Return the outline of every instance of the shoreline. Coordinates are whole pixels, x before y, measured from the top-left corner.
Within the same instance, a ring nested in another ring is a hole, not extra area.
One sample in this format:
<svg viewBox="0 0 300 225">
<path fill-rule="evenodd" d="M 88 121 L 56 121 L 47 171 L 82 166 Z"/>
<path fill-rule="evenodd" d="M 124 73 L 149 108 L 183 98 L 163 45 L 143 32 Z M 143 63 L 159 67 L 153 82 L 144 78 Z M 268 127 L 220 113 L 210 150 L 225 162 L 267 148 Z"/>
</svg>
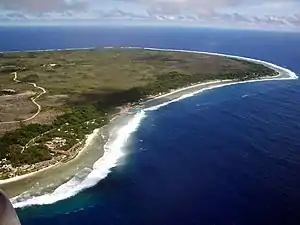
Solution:
<svg viewBox="0 0 300 225">
<path fill-rule="evenodd" d="M 162 98 L 168 98 L 168 100 L 173 100 L 172 96 L 174 96 L 177 94 L 182 94 L 189 93 L 191 89 L 198 89 L 198 92 L 200 92 L 204 89 L 208 87 L 212 89 L 217 87 L 217 85 L 220 85 L 225 86 L 225 84 L 229 85 L 233 84 L 237 84 L 240 82 L 236 82 L 232 80 L 215 80 L 217 81 L 212 81 L 201 83 L 193 84 L 189 86 L 174 90 L 168 93 L 156 96 L 145 101 L 144 102 L 143 104 L 148 105 L 161 99 L 166 100 Z M 27 179 L 37 174 L 57 166 L 64 163 L 60 162 L 58 163 L 50 166 L 30 173 L 2 180 L 0 180 L 0 188 L 2 184 L 3 185 L 16 182 L 25 179 Z M 84 145 L 80 151 L 78 153 L 74 159 L 70 160 L 70 162 L 81 156 L 84 152 L 89 146 L 90 142 L 96 137 L 101 128 L 96 128 L 91 134 L 87 135 Z M 122 116 L 127 115 L 126 113 L 119 113 L 108 123 L 110 123 Z M 248 80 L 248 82 L 253 82 L 258 81 L 260 80 Z M 263 82 L 267 79 L 262 79 Z M 275 78 L 273 79 L 272 80 L 276 79 L 276 77 L 272 77 Z"/>
<path fill-rule="evenodd" d="M 52 190 L 66 182 L 80 170 L 84 169 L 86 165 L 90 165 L 95 160 L 87 154 L 90 152 L 95 153 L 89 149 L 93 147 L 95 141 L 94 140 L 99 133 L 105 132 L 106 127 L 102 127 L 103 131 L 100 130 L 100 128 L 94 130 L 93 133 L 89 134 L 85 140 L 85 145 L 81 149 L 77 155 L 71 160 L 67 162 L 60 162 L 58 163 L 34 172 L 15 177 L 0 181 L 0 188 L 4 190 L 10 197 L 13 197 L 21 195 L 24 193 L 31 194 L 39 194 L 45 192 L 52 191 Z M 101 136 L 101 139 L 98 139 L 97 144 L 102 144 L 102 142 L 106 142 L 105 136 Z M 93 154 L 93 156 L 100 157 L 104 154 L 99 150 L 98 154 Z"/>
<path fill-rule="evenodd" d="M 63 162 L 58 162 L 58 163 L 51 165 L 47 167 L 27 174 L 21 175 L 6 179 L 2 180 L 0 180 L 0 186 L 3 185 L 19 181 L 20 180 L 30 178 L 30 177 L 47 170 L 60 165 Z M 71 161 L 74 160 L 82 154 L 87 148 L 89 144 L 96 135 L 100 128 L 96 129 L 91 133 L 92 134 L 86 135 L 84 142 L 85 142 L 83 147 L 82 148 L 78 153 Z"/>
<path fill-rule="evenodd" d="M 83 183 L 94 170 L 104 169 L 100 167 L 108 157 L 107 155 L 114 153 L 115 148 L 119 149 L 123 148 L 131 133 L 135 131 L 144 117 L 145 117 L 144 112 L 155 110 L 173 102 L 181 100 L 185 98 L 190 97 L 203 91 L 225 86 L 243 83 L 255 82 L 273 80 L 282 80 L 295 79 L 298 77 L 293 72 L 289 70 L 270 63 L 258 60 L 258 62 L 253 59 L 242 59 L 245 60 L 260 63 L 278 72 L 278 76 L 266 77 L 258 79 L 241 81 L 229 80 L 219 80 L 206 82 L 202 83 L 192 84 L 189 86 L 178 89 L 165 94 L 160 95 L 144 101 L 145 109 L 140 112 L 130 115 L 122 113 L 119 114 L 110 121 L 108 125 L 95 130 L 98 130 L 91 138 L 90 142 L 94 142 L 101 130 L 105 130 L 107 137 L 102 137 L 101 149 L 98 153 L 102 150 L 102 154 L 93 164 L 88 167 L 92 170 L 89 174 L 82 179 Z M 125 139 L 119 140 L 118 146 L 109 147 L 109 145 L 113 144 L 120 139 L 119 131 L 125 127 L 136 118 L 135 128 L 129 132 Z M 98 175 L 97 179 L 92 186 L 107 176 L 111 168 L 117 165 L 117 161 L 125 154 L 119 150 L 118 154 L 108 169 L 102 176 L 102 179 Z M 7 179 L 12 181 L 7 181 L 6 184 L 16 184 L 16 182 L 28 179 L 38 173 L 42 173 L 44 171 L 37 171 L 32 174 L 21 175 L 20 178 L 15 177 Z M 37 201 L 30 201 L 25 204 L 20 203 L 28 199 L 18 199 L 14 198 L 15 206 L 20 207 L 37 204 Z M 81 159 L 85 155 L 83 151 L 85 150 L 89 152 L 90 143 L 84 145 L 83 149 L 79 151 L 78 155 L 72 160 L 69 162 L 71 163 L 77 158 Z M 45 202 L 40 204 L 50 204 L 74 195 L 87 187 L 75 188 L 74 194 L 61 199 L 55 199 L 52 201 Z M 52 194 L 62 190 L 67 191 L 63 187 L 71 188 L 67 185 L 72 179 L 67 178 L 68 182 L 60 186 Z M 54 166 L 42 169 L 45 170 L 51 170 Z M 235 56 L 225 55 L 221 54 L 222 56 L 229 57 L 237 57 Z M 143 49 L 156 51 L 160 49 L 148 49 Z M 159 51 L 173 51 L 168 49 L 167 49 Z M 3 183 L 0 182 L 0 188 Z M 24 190 L 19 192 L 23 194 Z M 183 51 L 182 49 L 177 51 Z M 214 54 L 213 52 L 208 54 Z M 3 180 L 4 183 L 7 180 Z"/>
<path fill-rule="evenodd" d="M 225 81 L 218 81 L 196 84 L 192 86 L 179 89 L 169 93 L 156 97 L 145 102 L 146 105 L 151 104 L 155 105 L 145 109 L 145 111 L 151 111 L 157 109 L 157 107 L 161 107 L 172 102 L 178 101 L 178 97 L 191 94 L 196 94 L 203 91 L 210 89 L 218 88 L 220 86 L 225 86 L 234 84 L 238 84 L 238 82 L 233 82 L 230 80 Z M 123 119 L 123 125 L 127 122 L 132 118 L 138 114 L 136 113 L 132 115 L 122 114 L 117 116 L 107 125 L 111 128 L 105 127 L 99 129 L 106 129 L 109 135 L 102 144 L 101 149 L 102 153 L 100 157 L 92 164 L 92 167 L 88 167 L 89 169 L 101 168 L 101 162 L 103 163 L 105 159 L 105 153 L 109 153 L 112 151 L 109 149 L 105 149 L 109 144 L 114 142 L 118 134 L 117 130 L 122 126 L 119 121 Z M 18 193 L 21 194 L 21 199 L 15 198 L 13 198 L 14 205 L 17 207 L 22 207 L 26 205 L 18 204 L 18 202 L 28 198 L 23 198 L 21 193 L 27 192 L 26 189 L 24 189 Z M 31 176 L 27 178 L 24 174 L 25 177 L 20 180 L 15 180 L 7 184 L 9 185 L 11 184 L 16 185 L 20 181 L 30 179 Z M 60 185 L 62 186 L 68 186 L 67 183 L 73 179 L 68 178 Z M 165 102 L 157 105 L 156 106 L 156 102 L 161 100 Z M 45 168 L 45 171 L 49 171 L 51 174 L 51 168 L 47 167 L 49 168 Z M 58 190 L 54 187 L 48 191 L 54 191 Z M 247 82 L 255 82 L 260 80 L 250 80 Z M 78 156 L 83 155 L 82 149 L 78 155 Z M 34 176 L 40 172 L 38 171 L 31 175 Z M 89 146 L 84 146 L 85 150 L 89 148 Z M 35 197 L 34 191 L 30 195 Z M 108 170 L 105 176 L 110 172 Z M 92 138 L 97 138 L 97 135 Z M 60 184 L 57 185 L 59 189 Z M 87 172 L 92 172 L 91 170 Z M 76 172 L 73 174 L 76 175 Z"/>
</svg>

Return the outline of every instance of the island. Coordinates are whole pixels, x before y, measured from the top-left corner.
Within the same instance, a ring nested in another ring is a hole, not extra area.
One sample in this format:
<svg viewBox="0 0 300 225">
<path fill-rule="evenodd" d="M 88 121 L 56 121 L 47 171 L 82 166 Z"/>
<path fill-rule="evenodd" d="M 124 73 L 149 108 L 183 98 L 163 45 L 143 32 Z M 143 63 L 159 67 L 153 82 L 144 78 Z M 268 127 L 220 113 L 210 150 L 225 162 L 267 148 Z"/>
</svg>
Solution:
<svg viewBox="0 0 300 225">
<path fill-rule="evenodd" d="M 206 54 L 138 49 L 108 48 L 109 49 L 93 49 L 0 53 L 0 179 L 4 185 L 0 186 L 11 195 L 18 195 L 21 191 L 9 192 L 13 188 L 4 181 L 15 177 L 43 170 L 53 166 L 65 164 L 77 158 L 84 147 L 90 134 L 97 129 L 108 125 L 115 116 L 121 114 L 132 114 L 147 107 L 145 103 L 176 90 L 198 84 L 217 81 L 227 82 L 251 80 L 266 78 L 279 75 L 277 71 L 264 65 L 234 58 Z"/>
</svg>

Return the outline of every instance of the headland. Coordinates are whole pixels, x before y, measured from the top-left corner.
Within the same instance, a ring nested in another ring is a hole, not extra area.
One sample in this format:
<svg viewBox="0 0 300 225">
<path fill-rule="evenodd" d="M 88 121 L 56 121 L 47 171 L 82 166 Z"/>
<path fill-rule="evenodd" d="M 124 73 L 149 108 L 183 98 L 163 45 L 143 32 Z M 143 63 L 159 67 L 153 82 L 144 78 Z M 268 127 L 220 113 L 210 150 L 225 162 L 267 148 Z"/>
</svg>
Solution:
<svg viewBox="0 0 300 225">
<path fill-rule="evenodd" d="M 10 99 L 3 111 L 1 121 L 6 123 L 10 118 L 5 117 L 8 108 L 13 115 L 21 112 L 9 106 L 20 100 L 15 97 L 31 91 L 35 97 L 41 94 L 37 91 L 28 89 L 28 84 L 34 83 L 48 91 L 37 101 L 41 106 L 41 111 L 34 119 L 23 122 L 26 118 L 30 118 L 30 113 L 16 116 L 18 123 L 3 124 L 2 130 L 1 144 L 5 150 L 1 157 L 2 168 L 0 185 L 11 197 L 26 193 L 15 200 L 16 203 L 29 196 L 54 192 L 58 193 L 73 187 L 76 182 L 85 180 L 96 168 L 98 175 L 92 183 L 96 183 L 107 174 L 107 155 L 120 154 L 111 160 L 109 167 L 116 165 L 116 160 L 123 156 L 121 150 L 129 136 L 134 130 L 131 126 L 134 120 L 136 128 L 147 110 L 152 110 L 175 101 L 188 97 L 205 90 L 232 84 L 273 79 L 287 79 L 296 78 L 291 71 L 266 62 L 238 57 L 209 53 L 201 53 L 177 50 L 126 48 L 128 49 L 95 49 L 60 51 L 8 53 L 2 53 L 1 63 L 3 84 L 1 88 L 12 89 L 17 92 L 1 96 Z M 20 83 L 13 82 L 9 74 L 18 73 Z M 128 128 L 120 136 L 120 129 Z M 78 193 L 79 188 L 72 193 Z M 22 101 L 26 101 L 25 96 Z"/>
</svg>

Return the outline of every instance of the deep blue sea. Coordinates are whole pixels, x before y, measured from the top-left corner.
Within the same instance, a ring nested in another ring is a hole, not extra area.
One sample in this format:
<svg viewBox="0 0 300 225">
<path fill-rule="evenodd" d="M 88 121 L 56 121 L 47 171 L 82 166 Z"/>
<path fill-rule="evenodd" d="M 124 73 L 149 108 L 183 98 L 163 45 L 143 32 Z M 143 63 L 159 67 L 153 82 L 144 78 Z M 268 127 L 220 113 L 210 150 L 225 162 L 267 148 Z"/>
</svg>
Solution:
<svg viewBox="0 0 300 225">
<path fill-rule="evenodd" d="M 74 197 L 51 205 L 35 206 L 17 210 L 24 225 L 87 225 L 91 224 L 116 225 L 275 225 L 296 225 L 300 223 L 300 81 L 295 80 L 287 81 L 271 81 L 233 85 L 204 92 L 190 98 L 170 104 L 155 111 L 147 112 L 147 116 L 138 129 L 132 136 L 126 148 L 127 155 L 120 166 L 114 168 L 107 178 L 101 181 L 95 186 L 82 192 Z M 17 27 L 13 28 L 0 28 L 0 51 L 39 49 L 120 46 L 137 46 L 208 51 L 238 55 L 266 60 L 300 73 L 300 33 L 290 33 L 184 28 L 125 27 L 121 28 L 85 27 Z"/>
</svg>

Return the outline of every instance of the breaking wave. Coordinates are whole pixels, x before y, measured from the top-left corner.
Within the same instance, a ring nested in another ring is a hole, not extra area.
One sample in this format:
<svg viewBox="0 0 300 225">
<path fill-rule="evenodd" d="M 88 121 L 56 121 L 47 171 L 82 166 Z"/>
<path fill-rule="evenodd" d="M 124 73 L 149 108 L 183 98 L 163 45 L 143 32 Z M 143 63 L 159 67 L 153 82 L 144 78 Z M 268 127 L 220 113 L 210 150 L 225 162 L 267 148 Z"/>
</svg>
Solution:
<svg viewBox="0 0 300 225">
<path fill-rule="evenodd" d="M 110 173 L 111 169 L 117 166 L 120 159 L 125 155 L 124 148 L 131 134 L 136 131 L 140 123 L 145 116 L 145 112 L 141 111 L 142 112 L 137 113 L 133 118 L 129 120 L 127 124 L 123 126 L 116 131 L 116 137 L 113 141 L 109 140 L 104 147 L 105 151 L 104 155 L 93 165 L 93 169 L 86 169 L 80 172 L 74 176 L 71 180 L 57 188 L 54 192 L 47 194 L 30 198 L 29 199 L 27 195 L 23 200 L 21 196 L 12 199 L 13 206 L 17 208 L 34 205 L 52 204 L 58 201 L 69 198 L 76 195 L 81 191 L 91 187 L 97 184 L 101 180 L 105 178 Z"/>
<path fill-rule="evenodd" d="M 213 85 L 191 93 L 185 94 L 180 97 L 158 105 L 144 109 L 134 115 L 134 117 L 127 122 L 127 124 L 119 128 L 115 133 L 115 137 L 111 137 L 104 147 L 105 151 L 104 155 L 93 165 L 93 169 L 85 169 L 78 173 L 70 180 L 56 189 L 56 190 L 51 193 L 33 197 L 25 197 L 19 196 L 12 199 L 14 207 L 18 208 L 27 206 L 38 205 L 51 204 L 74 196 L 80 192 L 97 184 L 101 180 L 107 177 L 112 168 L 116 167 L 121 158 L 125 156 L 125 152 L 124 149 L 132 133 L 136 131 L 142 121 L 146 116 L 147 111 L 153 111 L 172 103 L 191 97 L 203 91 L 225 86 L 236 84 L 272 80 L 279 80 L 296 79 L 298 78 L 296 74 L 290 70 L 271 63 L 256 59 L 224 54 L 205 52 L 184 50 L 172 49 L 146 48 L 133 47 L 122 47 L 129 49 L 141 49 L 157 51 L 168 51 L 192 53 L 197 53 L 221 56 L 239 59 L 261 64 L 262 64 L 279 72 L 280 76 L 271 78 L 267 78 L 259 80 L 255 80 L 236 82 L 222 83 L 219 81 L 209 82 Z"/>
</svg>

